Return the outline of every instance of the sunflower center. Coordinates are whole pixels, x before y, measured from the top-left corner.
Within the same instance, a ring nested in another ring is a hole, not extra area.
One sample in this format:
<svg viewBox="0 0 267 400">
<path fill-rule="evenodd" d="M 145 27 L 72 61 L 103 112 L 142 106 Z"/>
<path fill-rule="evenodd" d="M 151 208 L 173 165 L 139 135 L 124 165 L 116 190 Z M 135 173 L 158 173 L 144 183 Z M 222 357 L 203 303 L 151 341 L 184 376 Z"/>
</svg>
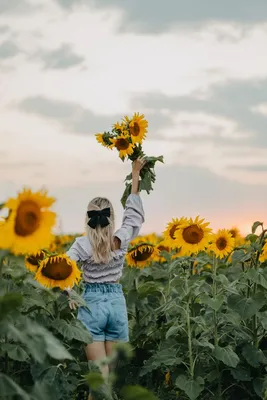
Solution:
<svg viewBox="0 0 267 400">
<path fill-rule="evenodd" d="M 172 239 L 175 239 L 175 236 L 174 235 L 177 229 L 178 229 L 178 225 L 174 225 L 170 230 L 170 232 L 169 233 Z"/>
<path fill-rule="evenodd" d="M 140 128 L 138 123 L 134 122 L 133 126 L 131 127 L 130 128 L 130 134 L 133 136 L 138 136 L 140 132 Z"/>
<path fill-rule="evenodd" d="M 124 150 L 128 149 L 129 145 L 129 144 L 128 140 L 123 138 L 120 138 L 116 140 L 116 144 L 115 145 L 118 150 Z"/>
<path fill-rule="evenodd" d="M 18 208 L 15 223 L 15 231 L 18 236 L 27 236 L 32 234 L 38 229 L 40 225 L 41 215 L 41 211 L 39 205 L 33 201 L 29 200 L 21 202 Z"/>
<path fill-rule="evenodd" d="M 183 232 L 182 236 L 186 243 L 193 244 L 198 244 L 203 239 L 204 235 L 203 231 L 198 225 L 194 224 L 184 229 Z"/>
<path fill-rule="evenodd" d="M 50 279 L 57 280 L 64 280 L 68 278 L 71 275 L 72 271 L 72 266 L 68 264 L 65 260 L 57 261 L 56 262 L 52 260 L 47 263 L 47 265 L 42 270 L 42 275 Z"/>
<path fill-rule="evenodd" d="M 145 261 L 149 259 L 151 256 L 153 252 L 153 248 L 149 247 L 145 247 L 147 248 L 141 250 L 137 249 L 136 254 L 132 256 L 135 262 Z"/>
<path fill-rule="evenodd" d="M 236 238 L 237 234 L 238 233 L 234 230 L 231 230 L 229 231 L 232 237 L 235 238 Z"/>
<path fill-rule="evenodd" d="M 158 246 L 158 249 L 160 252 L 163 251 L 169 252 L 169 248 L 162 245 Z"/>
<path fill-rule="evenodd" d="M 216 244 L 217 248 L 220 250 L 224 250 L 227 246 L 227 240 L 225 238 L 221 237 L 217 239 Z"/>
<path fill-rule="evenodd" d="M 42 261 L 44 259 L 45 255 L 42 251 L 41 254 L 34 256 L 27 257 L 27 262 L 31 263 L 30 264 L 34 266 L 38 266 L 40 261 Z"/>
</svg>

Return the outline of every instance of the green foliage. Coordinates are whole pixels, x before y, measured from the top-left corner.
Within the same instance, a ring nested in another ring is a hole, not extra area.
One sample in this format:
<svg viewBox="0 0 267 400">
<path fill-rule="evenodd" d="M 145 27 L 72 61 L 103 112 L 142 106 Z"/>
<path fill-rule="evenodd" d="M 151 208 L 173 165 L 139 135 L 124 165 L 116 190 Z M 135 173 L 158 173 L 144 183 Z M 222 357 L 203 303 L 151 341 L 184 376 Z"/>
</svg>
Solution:
<svg viewBox="0 0 267 400">
<path fill-rule="evenodd" d="M 98 363 L 86 363 L 83 349 L 84 343 L 91 343 L 91 337 L 69 308 L 67 298 L 58 290 L 48 290 L 40 286 L 25 269 L 22 260 L 6 254 L 0 254 L 0 260 L 7 259 L 2 269 L 2 278 L 0 286 L 0 398 L 8 399 L 51 400 L 86 400 L 89 387 L 97 400 L 173 400 L 178 399 L 229 400 L 235 398 L 245 400 L 267 399 L 267 277 L 266 262 L 260 264 L 259 256 L 266 237 L 262 224 L 257 222 L 253 225 L 252 234 L 248 236 L 245 244 L 235 250 L 230 258 L 218 260 L 203 252 L 196 257 L 183 257 L 172 261 L 169 254 L 164 254 L 166 260 L 163 264 L 155 262 L 148 268 L 142 270 L 125 268 L 122 280 L 128 307 L 131 348 L 125 343 L 117 346 L 113 356 Z M 108 382 L 104 380 L 99 369 L 104 363 L 115 369 Z M 80 295 L 81 288 L 77 288 L 77 293 L 72 293 L 72 298 L 81 305 L 85 305 Z M 204 268 L 208 264 L 212 265 L 211 269 Z M 197 260 L 197 269 L 192 267 Z M 262 232 L 256 235 L 260 227 Z"/>
</svg>

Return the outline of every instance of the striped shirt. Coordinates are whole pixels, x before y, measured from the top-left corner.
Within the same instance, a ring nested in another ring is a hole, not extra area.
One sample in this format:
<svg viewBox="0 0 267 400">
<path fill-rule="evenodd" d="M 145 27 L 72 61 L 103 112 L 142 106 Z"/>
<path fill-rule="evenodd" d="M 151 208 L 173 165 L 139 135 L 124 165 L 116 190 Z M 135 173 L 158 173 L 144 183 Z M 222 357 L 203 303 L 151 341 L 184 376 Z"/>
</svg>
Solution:
<svg viewBox="0 0 267 400">
<path fill-rule="evenodd" d="M 67 254 L 71 259 L 80 262 L 83 272 L 83 281 L 90 283 L 109 283 L 118 281 L 122 275 L 124 261 L 130 241 L 137 236 L 144 221 L 144 213 L 142 201 L 139 195 L 135 194 L 130 194 L 127 200 L 122 223 L 121 228 L 115 232 L 114 236 L 120 239 L 121 243 L 120 249 L 114 250 L 112 253 L 112 258 L 110 262 L 106 264 L 97 264 L 93 262 L 91 246 L 87 236 L 78 237 L 68 251 Z"/>
</svg>

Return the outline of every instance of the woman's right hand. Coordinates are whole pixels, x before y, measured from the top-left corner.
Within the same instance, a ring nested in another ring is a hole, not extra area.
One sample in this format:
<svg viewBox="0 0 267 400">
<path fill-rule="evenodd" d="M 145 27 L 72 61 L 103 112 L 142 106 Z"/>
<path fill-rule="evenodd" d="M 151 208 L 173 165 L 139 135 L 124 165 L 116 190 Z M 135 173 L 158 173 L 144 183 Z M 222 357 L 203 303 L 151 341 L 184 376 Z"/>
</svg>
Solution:
<svg viewBox="0 0 267 400">
<path fill-rule="evenodd" d="M 139 157 L 139 158 L 134 161 L 133 160 L 132 167 L 132 173 L 133 175 L 140 174 L 141 169 L 143 168 L 146 163 L 145 157 Z"/>
</svg>

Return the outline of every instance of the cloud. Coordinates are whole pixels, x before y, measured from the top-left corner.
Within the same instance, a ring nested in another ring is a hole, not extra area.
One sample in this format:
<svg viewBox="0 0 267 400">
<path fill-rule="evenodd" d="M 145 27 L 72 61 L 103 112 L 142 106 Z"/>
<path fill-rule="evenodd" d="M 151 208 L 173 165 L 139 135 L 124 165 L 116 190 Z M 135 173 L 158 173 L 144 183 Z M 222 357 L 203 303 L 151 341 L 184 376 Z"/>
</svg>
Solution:
<svg viewBox="0 0 267 400">
<path fill-rule="evenodd" d="M 9 28 L 8 26 L 4 25 L 0 25 L 0 32 L 1 34 L 4 33 L 8 32 Z"/>
<path fill-rule="evenodd" d="M 20 51 L 16 44 L 11 41 L 4 41 L 4 42 L 0 44 L 0 59 L 5 60 L 3 59 L 8 59 L 16 56 Z"/>
<path fill-rule="evenodd" d="M 167 31 L 178 25 L 193 24 L 210 21 L 234 21 L 245 22 L 266 21 L 267 17 L 267 8 L 265 0 L 257 0 L 257 7 L 249 0 L 226 0 L 222 2 L 211 0 L 203 0 L 199 1 L 193 0 L 168 0 L 164 1 L 146 0 L 129 0 L 125 1 L 121 0 L 96 0 L 89 2 L 85 0 L 57 0 L 58 4 L 68 10 L 73 7 L 77 7 L 82 4 L 92 5 L 96 8 L 104 9 L 114 9 L 121 10 L 124 14 L 124 18 L 121 22 L 121 28 L 125 31 L 153 33 L 157 34 L 160 32 Z"/>
<path fill-rule="evenodd" d="M 64 130 L 75 133 L 84 134 L 94 134 L 102 130 L 106 130 L 119 118 L 118 114 L 111 117 L 104 116 L 97 116 L 88 109 L 83 108 L 80 104 L 64 101 L 49 99 L 40 96 L 36 96 L 23 100 L 17 105 L 19 109 L 29 113 L 35 114 L 59 123 L 63 126 Z"/>
<path fill-rule="evenodd" d="M 41 59 L 46 69 L 65 69 L 76 66 L 82 64 L 85 59 L 81 56 L 75 53 L 72 49 L 71 45 L 67 44 L 62 44 L 59 48 L 55 50 L 47 51 L 42 50 L 36 53 L 35 58 Z"/>
<path fill-rule="evenodd" d="M 31 12 L 38 8 L 39 7 L 30 2 L 28 2 L 24 0 L 0 0 L 0 13 L 9 13 L 7 14 L 13 13 L 18 14 Z"/>
<path fill-rule="evenodd" d="M 260 103 L 262 104 L 258 104 L 258 105 L 251 108 L 251 111 L 262 115 L 265 116 L 267 116 L 267 103 Z"/>
</svg>

